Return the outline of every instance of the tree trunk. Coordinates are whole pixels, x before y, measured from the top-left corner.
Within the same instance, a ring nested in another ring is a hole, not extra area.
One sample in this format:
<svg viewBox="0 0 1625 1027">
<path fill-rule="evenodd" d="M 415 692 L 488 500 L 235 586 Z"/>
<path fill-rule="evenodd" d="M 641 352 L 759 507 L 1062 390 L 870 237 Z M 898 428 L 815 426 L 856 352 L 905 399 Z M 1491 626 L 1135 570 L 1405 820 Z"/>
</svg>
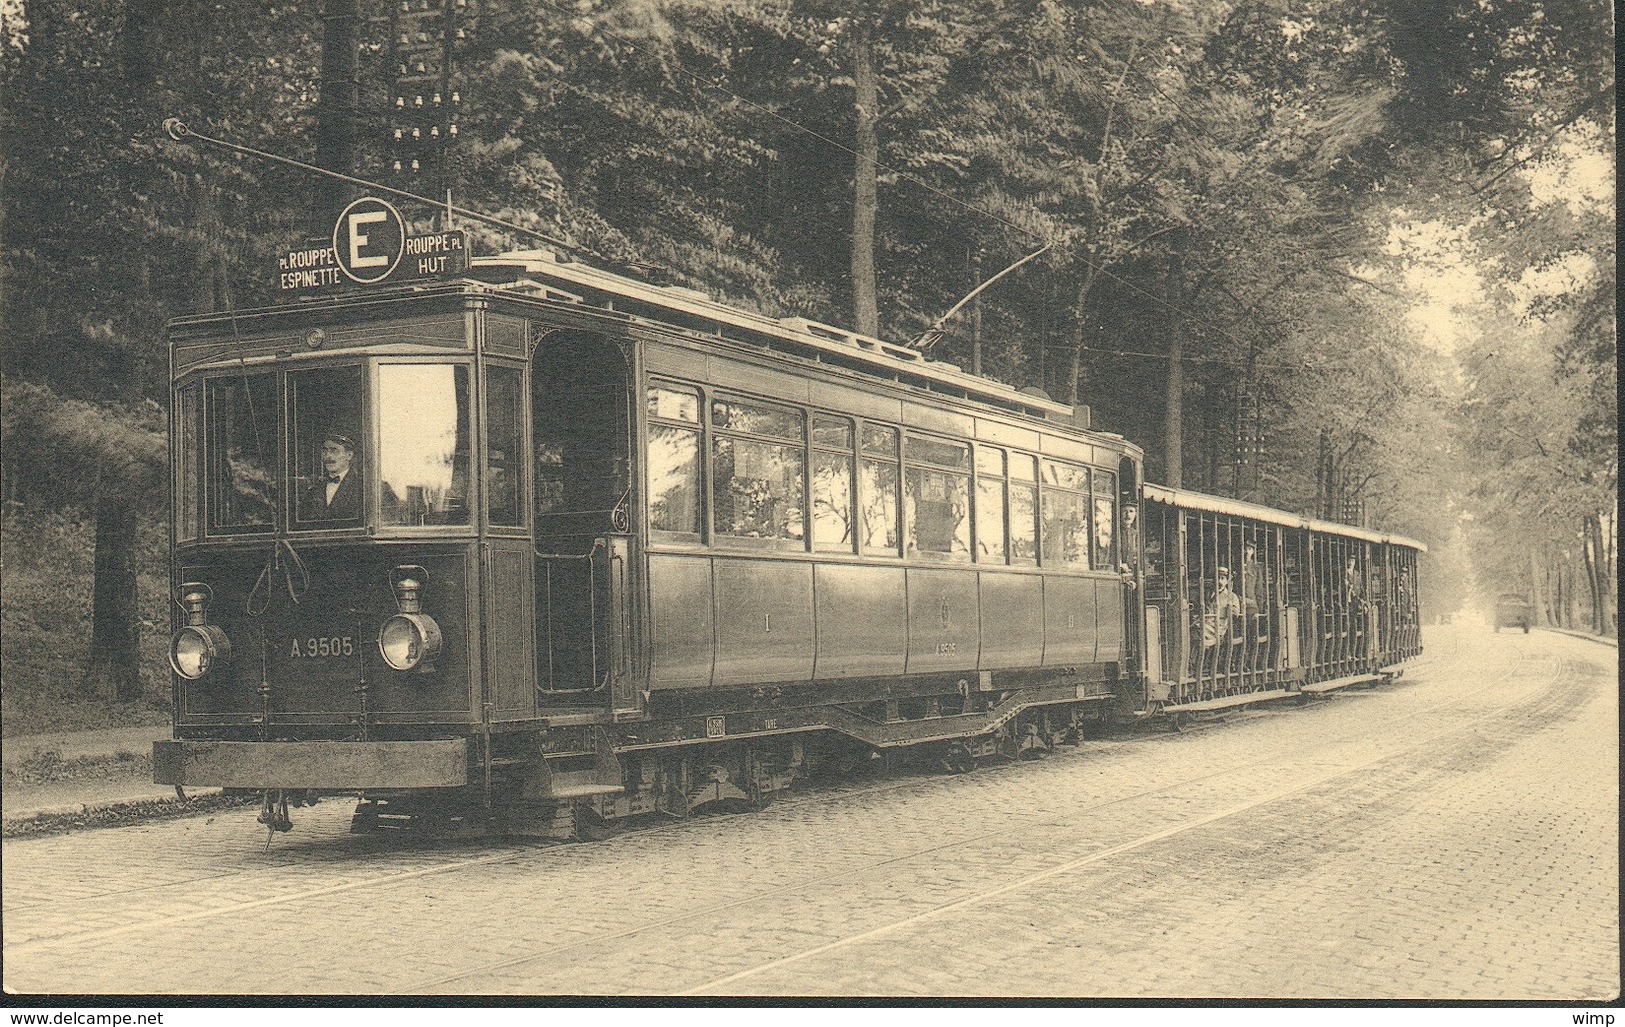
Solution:
<svg viewBox="0 0 1625 1027">
<path fill-rule="evenodd" d="M 136 569 L 137 523 L 134 488 L 110 470 L 100 484 L 96 499 L 91 638 L 82 676 L 82 687 L 87 695 L 132 703 L 142 696 L 139 643 L 140 639 Z M 172 42 L 166 34 L 165 5 L 159 0 L 134 0 L 124 6 L 124 21 L 119 34 L 119 68 L 123 81 L 123 101 L 129 110 L 150 112 L 152 105 L 163 102 L 165 72 L 184 75 L 184 61 L 179 69 L 167 63 Z M 131 402 L 138 388 L 140 359 L 133 351 L 122 352 L 103 383 L 105 394 Z M 207 282 L 208 267 L 198 267 Z"/>
<path fill-rule="evenodd" d="M 88 695 L 112 695 L 121 702 L 136 701 L 141 695 L 135 553 L 137 542 L 137 519 L 126 493 L 116 486 L 105 489 L 97 503 L 91 645 L 84 680 Z"/>
<path fill-rule="evenodd" d="M 1082 362 L 1081 355 L 1086 343 L 1086 319 L 1087 305 L 1098 273 L 1094 263 L 1088 263 L 1085 267 L 1073 306 L 1073 333 L 1067 392 L 1067 402 L 1075 407 L 1080 401 L 1082 374 Z"/>
<path fill-rule="evenodd" d="M 978 376 L 982 375 L 982 317 L 980 295 L 972 298 L 970 318 L 971 338 L 971 373 Z M 978 249 L 971 256 L 971 290 L 976 289 L 981 283 L 981 255 Z"/>
<path fill-rule="evenodd" d="M 1216 376 L 1209 371 L 1203 375 L 1202 396 L 1203 408 L 1202 413 L 1203 435 L 1205 443 L 1205 470 L 1206 479 L 1199 487 L 1215 494 L 1219 492 L 1221 468 L 1225 443 L 1225 420 L 1222 401 L 1215 402 L 1215 394 L 1223 395 Z"/>
<path fill-rule="evenodd" d="M 1591 629 L 1600 635 L 1612 634 L 1611 602 L 1613 598 L 1611 537 L 1600 515 L 1591 514 L 1584 517 L 1582 555 L 1592 607 L 1591 614 Z"/>
<path fill-rule="evenodd" d="M 1182 443 L 1183 435 L 1183 402 L 1184 380 L 1183 353 L 1184 333 L 1176 328 L 1172 335 L 1169 363 L 1165 383 L 1164 458 L 1164 478 L 1168 485 L 1175 488 L 1183 487 Z"/>
<path fill-rule="evenodd" d="M 359 73 L 358 0 L 325 0 L 324 31 L 316 145 L 316 165 L 353 177 L 358 171 L 358 109 Z M 318 228 L 329 231 L 337 216 L 353 197 L 352 187 L 334 184 L 315 192 L 327 199 L 326 208 L 313 212 Z"/>
<path fill-rule="evenodd" d="M 1532 613 L 1537 625 L 1546 626 L 1548 622 L 1544 605 L 1542 576 L 1543 572 L 1540 559 L 1538 546 L 1531 546 L 1529 553 L 1531 592 L 1530 598 Z"/>
<path fill-rule="evenodd" d="M 1554 621 L 1557 627 L 1567 628 L 1571 626 L 1568 614 L 1569 591 L 1570 583 L 1565 580 L 1566 561 L 1560 559 L 1556 564 L 1553 591 Z"/>
<path fill-rule="evenodd" d="M 1326 428 L 1322 427 L 1319 432 L 1315 477 L 1316 483 L 1315 514 L 1316 518 L 1323 518 L 1327 505 L 1327 466 L 1329 450 L 1329 434 Z"/>
<path fill-rule="evenodd" d="M 853 231 L 850 260 L 855 328 L 858 332 L 874 336 L 879 334 L 875 255 L 875 241 L 877 208 L 878 120 L 878 78 L 874 63 L 873 43 L 861 28 L 853 41 L 853 70 L 856 93 L 854 112 L 856 152 Z"/>
<path fill-rule="evenodd" d="M 120 33 L 121 65 L 125 81 L 132 91 L 143 91 L 150 88 L 163 61 L 163 42 L 160 21 L 164 13 L 163 0 L 130 0 L 124 6 L 124 23 Z"/>
</svg>

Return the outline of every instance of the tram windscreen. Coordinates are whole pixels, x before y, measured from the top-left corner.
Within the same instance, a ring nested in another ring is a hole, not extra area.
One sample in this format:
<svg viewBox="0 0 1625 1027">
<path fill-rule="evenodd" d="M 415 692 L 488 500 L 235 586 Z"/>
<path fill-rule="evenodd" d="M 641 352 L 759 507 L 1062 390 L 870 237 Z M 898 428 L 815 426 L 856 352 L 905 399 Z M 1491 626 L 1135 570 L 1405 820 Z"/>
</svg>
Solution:
<svg viewBox="0 0 1625 1027">
<path fill-rule="evenodd" d="M 207 384 L 208 461 L 207 518 L 209 530 L 217 532 L 268 530 L 274 525 L 278 494 L 279 398 L 275 373 L 253 373 L 210 380 Z"/>
<path fill-rule="evenodd" d="M 469 524 L 470 410 L 469 368 L 462 365 L 412 364 L 384 364 L 379 366 L 379 445 L 381 488 L 380 522 L 386 526 Z"/>
<path fill-rule="evenodd" d="M 352 526 L 361 523 L 364 473 L 360 458 L 362 383 L 360 366 L 325 368 L 289 373 L 293 427 L 292 449 L 297 501 L 294 505 L 295 528 Z"/>
</svg>

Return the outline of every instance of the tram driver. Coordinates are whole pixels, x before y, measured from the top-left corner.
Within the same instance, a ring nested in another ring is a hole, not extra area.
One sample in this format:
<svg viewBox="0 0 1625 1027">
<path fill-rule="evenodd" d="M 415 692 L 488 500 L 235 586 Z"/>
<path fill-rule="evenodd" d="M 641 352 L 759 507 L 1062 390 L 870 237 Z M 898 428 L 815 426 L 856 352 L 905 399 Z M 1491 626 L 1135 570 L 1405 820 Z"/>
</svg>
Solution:
<svg viewBox="0 0 1625 1027">
<path fill-rule="evenodd" d="M 301 497 L 299 515 L 301 520 L 354 520 L 360 518 L 361 504 L 361 484 L 358 475 L 352 473 L 355 463 L 356 444 L 352 438 L 334 430 L 324 435 L 320 455 L 323 473 L 320 479 L 308 488 Z"/>
</svg>

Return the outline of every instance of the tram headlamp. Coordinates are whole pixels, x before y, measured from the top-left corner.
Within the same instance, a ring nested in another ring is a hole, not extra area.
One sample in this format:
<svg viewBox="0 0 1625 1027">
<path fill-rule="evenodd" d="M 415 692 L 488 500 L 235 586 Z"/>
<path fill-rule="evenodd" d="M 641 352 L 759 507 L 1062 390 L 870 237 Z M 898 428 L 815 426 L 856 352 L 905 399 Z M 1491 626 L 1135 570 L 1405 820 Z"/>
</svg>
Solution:
<svg viewBox="0 0 1625 1027">
<path fill-rule="evenodd" d="M 420 668 L 424 671 L 430 671 L 442 648 L 442 633 L 435 620 L 422 612 L 421 599 L 422 590 L 427 580 L 427 574 L 421 566 L 403 565 L 395 568 L 390 577 L 399 612 L 385 621 L 379 632 L 378 644 L 381 657 L 390 668 L 401 672 Z"/>
<path fill-rule="evenodd" d="M 185 626 L 176 635 L 172 644 L 170 658 L 172 669 L 183 678 L 196 680 L 204 676 L 215 666 L 229 662 L 232 652 L 229 640 L 222 629 L 216 625 Z"/>
<path fill-rule="evenodd" d="M 386 664 L 396 671 L 408 671 L 423 665 L 425 669 L 430 669 L 442 646 L 441 632 L 435 621 L 427 615 L 404 613 L 390 617 L 381 628 L 378 641 L 380 652 Z"/>
<path fill-rule="evenodd" d="M 170 651 L 170 662 L 175 673 L 188 680 L 200 679 L 216 667 L 230 662 L 233 654 L 231 643 L 223 629 L 208 622 L 207 607 L 213 596 L 209 585 L 190 581 L 180 586 L 176 602 L 186 611 L 187 623 L 175 634 Z"/>
</svg>

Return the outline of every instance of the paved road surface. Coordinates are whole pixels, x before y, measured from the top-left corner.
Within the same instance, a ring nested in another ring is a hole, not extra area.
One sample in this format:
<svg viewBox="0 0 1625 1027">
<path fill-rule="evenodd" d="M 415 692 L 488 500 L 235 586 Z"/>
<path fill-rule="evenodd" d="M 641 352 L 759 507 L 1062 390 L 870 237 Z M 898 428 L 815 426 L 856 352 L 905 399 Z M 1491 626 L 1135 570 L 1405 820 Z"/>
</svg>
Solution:
<svg viewBox="0 0 1625 1027">
<path fill-rule="evenodd" d="M 334 800 L 296 815 L 296 829 L 265 850 L 251 810 L 5 844 L 4 986 L 22 992 L 832 995 L 1367 998 L 1601 1001 L 1619 995 L 1617 651 L 1575 638 L 1446 627 L 1427 636 L 1428 655 L 1395 685 L 1228 717 L 1182 734 L 1143 732 L 1090 741 L 1051 759 L 984 769 L 971 775 L 870 780 L 780 803 L 759 814 L 682 822 L 589 845 L 416 846 L 347 834 L 349 805 Z"/>
</svg>

